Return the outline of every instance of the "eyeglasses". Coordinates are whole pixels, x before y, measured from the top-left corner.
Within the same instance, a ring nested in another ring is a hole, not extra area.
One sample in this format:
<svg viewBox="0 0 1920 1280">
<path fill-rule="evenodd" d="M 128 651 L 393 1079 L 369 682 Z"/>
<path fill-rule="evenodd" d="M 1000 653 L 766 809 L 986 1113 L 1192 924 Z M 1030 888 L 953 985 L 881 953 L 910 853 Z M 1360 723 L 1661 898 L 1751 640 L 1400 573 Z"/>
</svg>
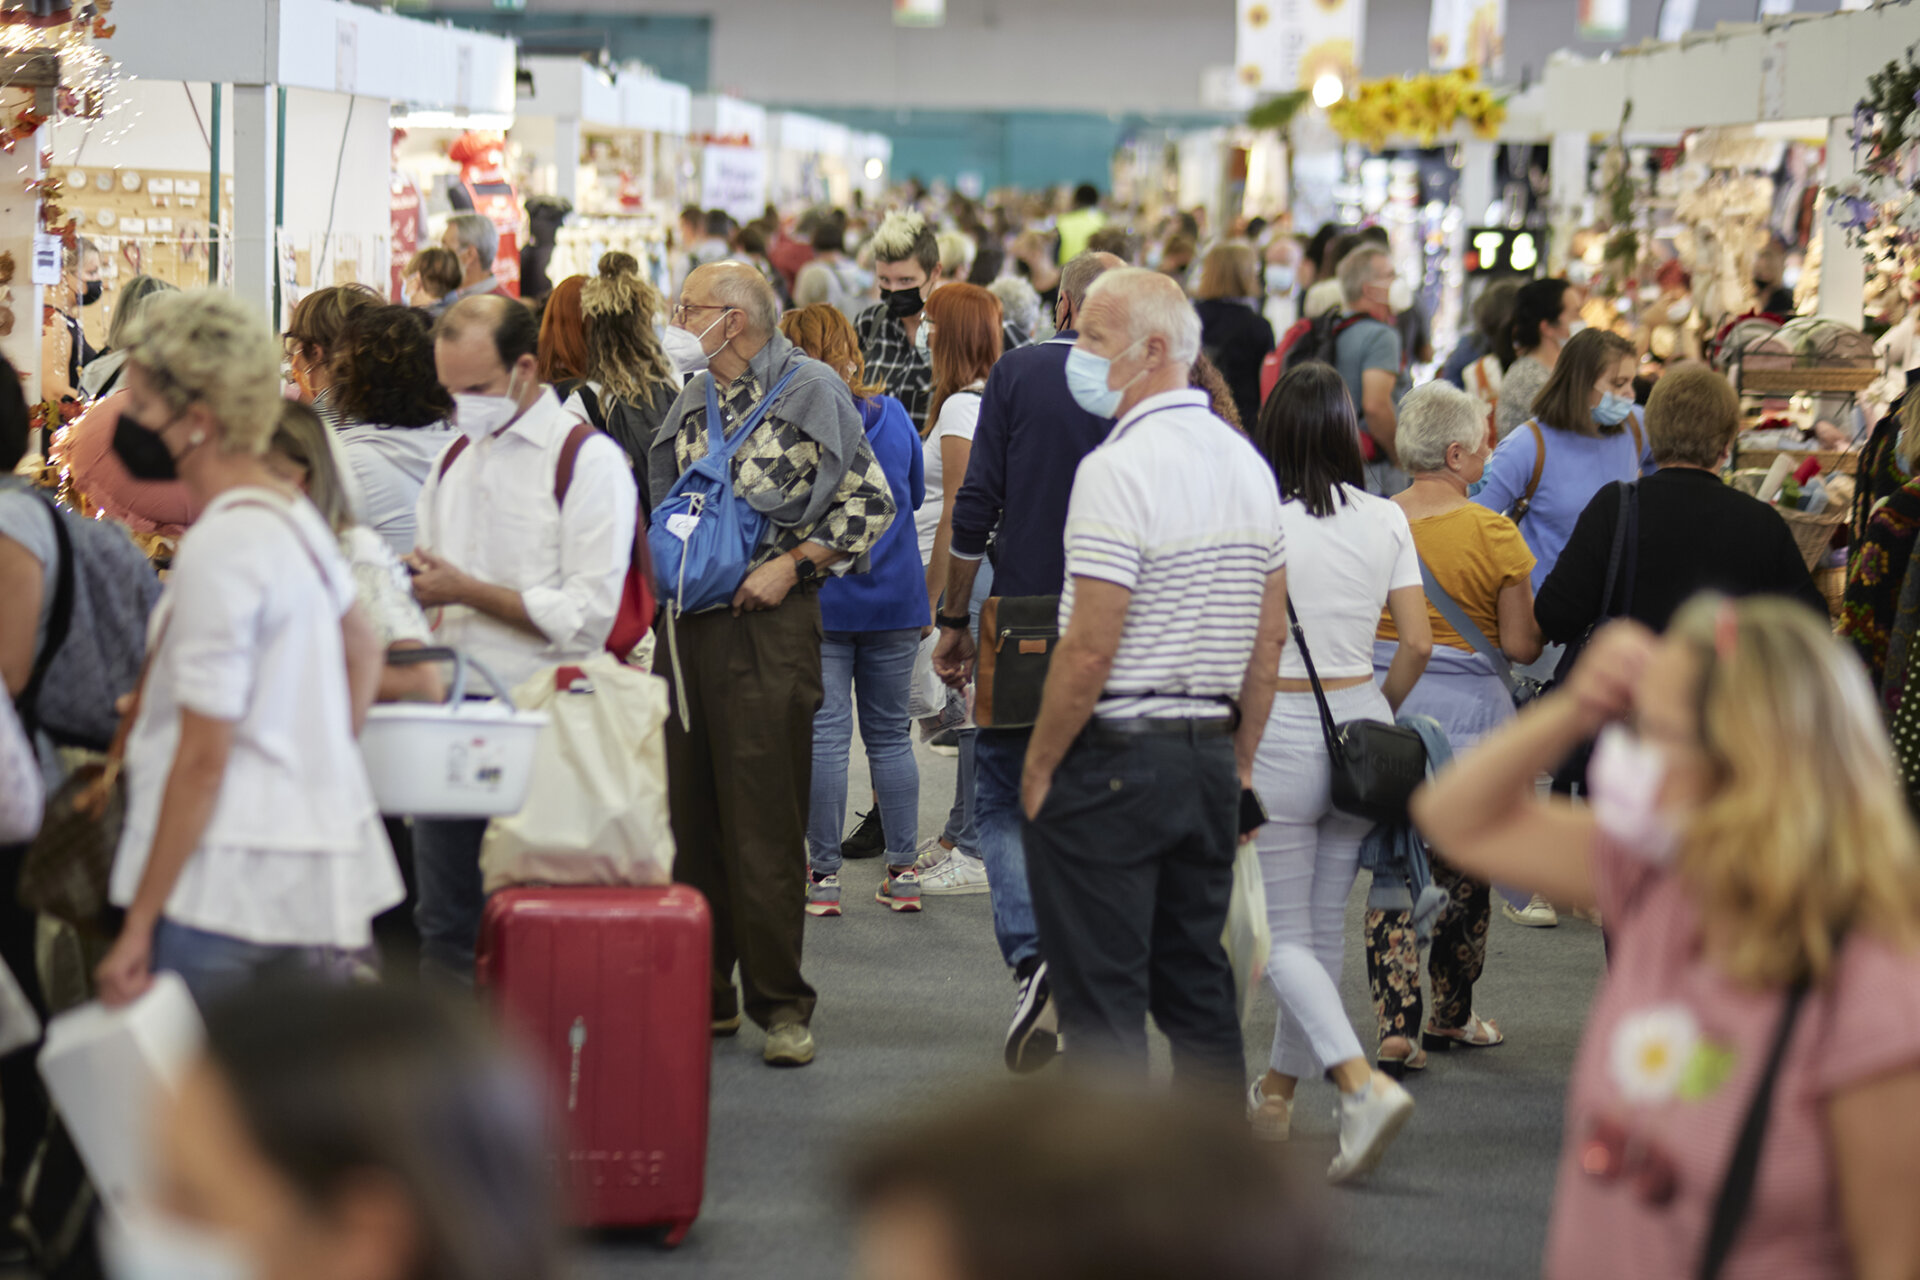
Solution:
<svg viewBox="0 0 1920 1280">
<path fill-rule="evenodd" d="M 678 322 L 684 319 L 692 312 L 707 310 L 720 310 L 725 311 L 734 309 L 724 304 L 692 304 L 682 301 L 675 304 L 670 316 L 670 322 Z"/>
</svg>

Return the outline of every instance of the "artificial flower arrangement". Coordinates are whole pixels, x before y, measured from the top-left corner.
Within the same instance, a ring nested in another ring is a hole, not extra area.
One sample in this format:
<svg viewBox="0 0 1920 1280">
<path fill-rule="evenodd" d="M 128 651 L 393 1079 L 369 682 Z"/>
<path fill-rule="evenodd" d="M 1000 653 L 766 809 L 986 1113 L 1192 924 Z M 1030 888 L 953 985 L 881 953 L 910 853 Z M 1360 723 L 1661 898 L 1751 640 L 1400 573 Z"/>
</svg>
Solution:
<svg viewBox="0 0 1920 1280">
<path fill-rule="evenodd" d="M 1851 244 L 1863 244 L 1871 233 L 1885 231 L 1897 242 L 1920 240 L 1920 201 L 1916 201 L 1916 142 L 1920 142 L 1920 62 L 1916 62 L 1916 46 L 1910 46 L 1902 59 L 1895 59 L 1869 78 L 1866 95 L 1855 106 L 1849 134 L 1859 172 L 1850 180 L 1822 188 L 1823 199 L 1836 205 L 1839 220 Z"/>
<path fill-rule="evenodd" d="M 1411 136 L 1427 147 L 1464 119 L 1477 138 L 1495 139 L 1507 117 L 1506 99 L 1479 82 L 1476 68 L 1464 67 L 1448 72 L 1359 82 L 1354 91 L 1328 110 L 1329 123 L 1344 138 L 1381 150 L 1392 136 Z"/>
</svg>

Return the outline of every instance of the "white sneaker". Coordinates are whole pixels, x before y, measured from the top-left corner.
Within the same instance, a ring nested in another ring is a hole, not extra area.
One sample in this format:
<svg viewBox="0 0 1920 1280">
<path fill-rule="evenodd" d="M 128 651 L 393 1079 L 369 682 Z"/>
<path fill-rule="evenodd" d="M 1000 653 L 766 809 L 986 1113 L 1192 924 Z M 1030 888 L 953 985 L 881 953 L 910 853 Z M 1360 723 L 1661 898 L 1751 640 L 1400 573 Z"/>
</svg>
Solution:
<svg viewBox="0 0 1920 1280">
<path fill-rule="evenodd" d="M 1291 1104 L 1288 1100 L 1264 1093 L 1263 1085 L 1264 1073 L 1250 1085 L 1247 1102 L 1247 1112 L 1254 1138 L 1268 1142 L 1286 1142 L 1290 1139 Z"/>
<path fill-rule="evenodd" d="M 1415 1104 L 1411 1095 L 1390 1077 L 1375 1071 L 1366 1090 L 1356 1095 L 1341 1094 L 1336 1111 L 1339 1126 L 1340 1150 L 1328 1169 L 1328 1180 L 1334 1184 L 1342 1184 L 1368 1173 L 1377 1166 L 1385 1152 L 1414 1110 Z"/>
<path fill-rule="evenodd" d="M 1502 911 L 1507 919 L 1522 926 L 1536 928 L 1546 928 L 1557 927 L 1558 915 L 1554 907 L 1539 895 L 1534 894 L 1525 908 L 1517 909 L 1503 898 Z"/>
<path fill-rule="evenodd" d="M 957 896 L 985 894 L 989 892 L 988 878 L 982 861 L 955 849 L 948 852 L 948 856 L 930 868 L 919 871 L 922 896 Z"/>
</svg>

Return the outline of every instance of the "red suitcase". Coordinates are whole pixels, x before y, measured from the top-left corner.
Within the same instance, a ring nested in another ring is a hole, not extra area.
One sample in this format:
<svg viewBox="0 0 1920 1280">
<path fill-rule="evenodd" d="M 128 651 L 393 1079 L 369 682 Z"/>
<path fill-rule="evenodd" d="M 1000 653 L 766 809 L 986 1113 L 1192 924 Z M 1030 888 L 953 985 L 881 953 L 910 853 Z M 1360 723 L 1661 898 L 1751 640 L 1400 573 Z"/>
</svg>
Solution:
<svg viewBox="0 0 1920 1280">
<path fill-rule="evenodd" d="M 573 1223 L 584 1227 L 668 1225 L 667 1244 L 678 1245 L 699 1213 L 704 1187 L 711 1068 L 709 986 L 711 920 L 705 899 L 693 888 L 675 884 L 664 888 L 518 888 L 494 894 L 485 908 L 477 973 L 506 1024 L 537 1054 L 555 1089 L 555 1110 L 564 1120 L 564 1166 L 556 1159 L 556 1176 Z"/>
</svg>

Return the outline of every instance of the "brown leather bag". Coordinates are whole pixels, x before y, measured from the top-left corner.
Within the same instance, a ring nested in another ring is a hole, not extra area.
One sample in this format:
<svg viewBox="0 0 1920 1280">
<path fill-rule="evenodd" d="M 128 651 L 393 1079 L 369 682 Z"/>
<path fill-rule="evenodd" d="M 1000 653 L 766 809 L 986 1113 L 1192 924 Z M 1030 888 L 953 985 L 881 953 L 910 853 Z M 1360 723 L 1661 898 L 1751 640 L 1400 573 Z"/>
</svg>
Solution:
<svg viewBox="0 0 1920 1280">
<path fill-rule="evenodd" d="M 1059 595 L 990 598 L 982 604 L 974 712 L 974 723 L 985 728 L 1024 728 L 1036 723 L 1053 650 L 1058 642 Z"/>
</svg>

